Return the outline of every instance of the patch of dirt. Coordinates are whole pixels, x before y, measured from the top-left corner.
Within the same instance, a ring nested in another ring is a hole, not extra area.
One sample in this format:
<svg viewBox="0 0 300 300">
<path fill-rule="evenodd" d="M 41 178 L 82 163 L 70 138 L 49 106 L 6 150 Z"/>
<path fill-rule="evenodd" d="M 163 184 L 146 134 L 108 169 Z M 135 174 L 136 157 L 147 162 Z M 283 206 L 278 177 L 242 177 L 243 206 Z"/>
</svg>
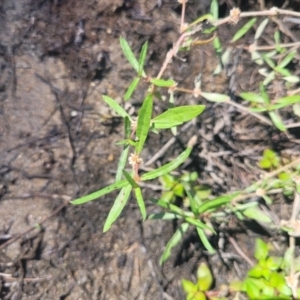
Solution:
<svg viewBox="0 0 300 300">
<path fill-rule="evenodd" d="M 113 182 L 120 149 L 114 144 L 123 138 L 121 120 L 112 113 L 102 101 L 102 95 L 106 94 L 120 102 L 134 74 L 120 50 L 119 37 L 124 36 L 137 54 L 145 40 L 150 42 L 146 68 L 150 75 L 157 74 L 165 55 L 177 38 L 180 21 L 180 7 L 177 1 L 133 1 L 129 0 L 95 1 L 3 0 L 0 5 L 0 139 L 0 299 L 184 299 L 179 279 L 190 278 L 201 260 L 208 260 L 215 274 L 219 274 L 218 282 L 227 282 L 237 276 L 232 266 L 233 255 L 225 264 L 220 256 L 209 257 L 191 230 L 184 243 L 174 249 L 171 259 L 162 268 L 157 264 L 164 248 L 174 231 L 176 224 L 148 220 L 142 224 L 139 210 L 134 201 L 130 202 L 120 218 L 108 233 L 102 233 L 104 222 L 115 198 L 113 194 L 79 207 L 67 205 L 69 200 L 99 189 Z M 291 149 L 299 151 L 297 144 L 237 110 L 223 105 L 207 104 L 207 108 L 200 120 L 191 126 L 186 134 L 156 162 L 157 166 L 178 154 L 193 134 L 199 135 L 199 143 L 192 156 L 185 166 L 201 173 L 201 182 L 211 186 L 216 194 L 247 186 L 259 174 L 251 168 L 266 145 L 280 150 Z M 259 79 L 255 67 L 245 65 L 245 54 L 237 48 L 231 58 L 232 64 L 218 77 L 211 75 L 218 63 L 211 45 L 194 48 L 183 56 L 187 61 L 176 60 L 166 71 L 166 76 L 172 76 L 182 87 L 191 88 L 195 78 L 201 73 L 203 91 L 229 93 L 234 96 L 241 90 L 250 90 Z M 170 139 L 170 135 L 153 135 L 153 141 L 144 154 L 146 162 Z M 251 257 L 254 233 L 244 226 L 240 233 L 241 246 Z M 207 9 L 207 5 L 200 6 L 191 0 L 187 9 L 187 21 L 192 20 Z M 143 100 L 143 86 L 134 93 L 129 109 L 138 108 Z M 225 47 L 236 28 L 223 26 L 219 33 Z M 176 101 L 183 104 L 198 104 L 200 99 L 178 93 Z M 221 12 L 226 15 L 233 1 L 220 1 Z M 246 9 L 258 9 L 258 3 L 250 0 Z M 157 208 L 147 202 L 148 215 Z M 163 104 L 154 108 L 157 113 L 165 109 Z M 225 250 L 230 253 L 234 251 L 231 245 L 226 244 Z M 241 259 L 237 258 L 242 270 L 247 267 Z M 249 44 L 253 36 L 247 36 L 242 42 Z M 242 224 L 232 224 L 233 232 Z M 277 3 L 269 1 L 269 6 Z M 300 30 L 294 30 L 296 36 Z"/>
</svg>

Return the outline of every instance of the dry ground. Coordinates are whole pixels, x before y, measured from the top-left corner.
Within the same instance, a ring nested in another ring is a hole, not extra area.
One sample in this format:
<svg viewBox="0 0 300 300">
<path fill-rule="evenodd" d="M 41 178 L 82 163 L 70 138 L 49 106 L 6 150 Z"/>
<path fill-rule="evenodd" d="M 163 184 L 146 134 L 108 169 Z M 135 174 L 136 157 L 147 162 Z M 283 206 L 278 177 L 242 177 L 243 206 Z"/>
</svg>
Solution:
<svg viewBox="0 0 300 300">
<path fill-rule="evenodd" d="M 148 221 L 141 223 L 140 214 L 134 200 L 130 203 L 121 217 L 108 233 L 102 234 L 103 223 L 114 200 L 114 194 L 77 208 L 66 204 L 69 200 L 96 190 L 112 182 L 120 150 L 114 143 L 122 139 L 122 125 L 102 101 L 101 95 L 106 94 L 120 101 L 133 75 L 130 65 L 125 60 L 119 47 L 119 37 L 124 35 L 136 53 L 145 41 L 149 40 L 149 51 L 146 68 L 152 76 L 157 73 L 167 51 L 177 39 L 180 19 L 180 7 L 177 1 L 89 0 L 85 1 L 67 0 L 1 0 L 0 5 L 0 256 L 0 299 L 183 299 L 179 279 L 190 278 L 202 259 L 209 262 L 219 284 L 237 277 L 232 261 L 238 262 L 241 271 L 247 267 L 242 259 L 234 255 L 225 264 L 219 255 L 208 257 L 192 231 L 183 244 L 175 249 L 171 259 L 161 269 L 158 265 L 159 258 L 168 239 L 174 231 L 176 224 Z M 228 106 L 208 104 L 206 111 L 154 165 L 165 162 L 181 150 L 186 141 L 194 134 L 199 135 L 199 143 L 185 167 L 200 172 L 202 182 L 211 186 L 215 193 L 226 192 L 246 186 L 259 175 L 248 166 L 255 165 L 264 148 L 269 147 L 279 151 L 289 150 L 299 154 L 296 129 L 292 141 L 255 119 Z M 230 93 L 233 97 L 241 91 L 256 89 L 260 79 L 247 54 L 235 49 L 231 65 L 218 77 L 213 77 L 212 72 L 217 64 L 212 47 L 208 45 L 196 47 L 183 55 L 187 62 L 176 60 L 165 76 L 171 76 L 182 86 L 192 86 L 195 78 L 201 71 L 203 80 L 203 90 Z M 227 230 L 233 234 L 245 252 L 251 257 L 254 237 L 263 233 L 262 228 L 233 223 Z M 154 136 L 150 146 L 144 154 L 147 161 L 171 138 L 170 134 Z M 190 0 L 186 19 L 190 21 L 203 12 L 203 8 Z M 226 25 L 219 33 L 224 46 L 237 29 Z M 298 1 L 267 1 L 267 7 L 286 5 L 299 10 Z M 135 94 L 128 109 L 139 107 L 142 101 L 143 87 Z M 181 94 L 177 98 L 178 104 L 199 103 L 198 99 Z M 225 17 L 235 0 L 220 3 L 221 14 Z M 243 2 L 243 10 L 259 10 L 259 4 L 254 1 Z M 224 251 L 234 253 L 232 247 L 226 242 Z M 249 35 L 242 42 L 249 45 L 253 36 Z M 293 27 L 293 33 L 299 39 L 299 28 Z M 273 30 L 269 30 L 264 39 L 272 38 Z M 148 212 L 157 209 L 148 202 Z M 165 105 L 157 105 L 156 112 L 162 111 Z M 156 192 L 149 190 L 148 196 Z M 282 209 L 280 217 L 285 215 Z"/>
</svg>

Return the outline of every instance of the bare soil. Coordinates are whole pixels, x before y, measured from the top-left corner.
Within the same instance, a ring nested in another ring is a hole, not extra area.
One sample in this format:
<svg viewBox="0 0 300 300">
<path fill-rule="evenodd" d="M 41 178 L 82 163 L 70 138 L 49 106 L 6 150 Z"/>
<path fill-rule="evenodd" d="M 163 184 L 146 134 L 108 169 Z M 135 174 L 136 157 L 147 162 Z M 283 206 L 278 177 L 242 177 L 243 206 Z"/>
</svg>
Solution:
<svg viewBox="0 0 300 300">
<path fill-rule="evenodd" d="M 226 239 L 223 251 L 231 255 L 225 263 L 221 254 L 211 257 L 207 255 L 194 232 L 189 232 L 183 244 L 174 249 L 171 259 L 161 268 L 158 263 L 164 247 L 176 228 L 176 223 L 146 221 L 142 223 L 137 205 L 131 201 L 120 218 L 108 233 L 102 234 L 104 222 L 115 198 L 113 194 L 82 206 L 70 206 L 67 201 L 97 190 L 113 182 L 120 149 L 115 144 L 123 138 L 121 120 L 110 111 L 101 99 L 104 93 L 120 102 L 134 74 L 119 47 L 119 37 L 124 36 L 137 54 L 145 40 L 150 42 L 146 68 L 150 75 L 156 75 L 166 54 L 177 39 L 180 20 L 180 6 L 177 1 L 88 0 L 84 1 L 68 0 L 1 0 L 0 5 L 0 245 L 0 299 L 184 299 L 179 279 L 192 277 L 200 261 L 208 261 L 215 275 L 218 284 L 237 278 L 236 263 L 242 272 L 248 267 Z M 205 103 L 208 107 L 203 114 L 152 167 L 166 162 L 179 153 L 192 135 L 196 134 L 200 140 L 191 158 L 183 167 L 201 173 L 201 183 L 210 185 L 216 194 L 243 188 L 260 176 L 254 167 L 263 150 L 268 147 L 291 156 L 299 154 L 299 132 L 295 129 L 289 138 L 252 117 L 229 106 Z M 229 93 L 234 97 L 241 91 L 254 90 L 261 79 L 247 54 L 235 47 L 229 67 L 216 77 L 212 75 L 217 63 L 211 44 L 194 47 L 173 63 L 164 75 L 173 77 L 182 87 L 192 87 L 196 76 L 202 73 L 202 89 L 209 92 Z M 273 239 L 272 234 L 257 224 L 243 224 L 233 221 L 232 227 L 225 230 L 233 235 L 247 255 L 252 256 L 255 237 L 261 234 Z M 168 134 L 151 136 L 152 140 L 144 154 L 144 160 L 149 160 L 172 136 Z M 259 10 L 259 1 L 230 1 L 220 3 L 221 15 L 226 16 L 232 4 L 241 4 L 243 10 Z M 192 21 L 208 7 L 189 0 L 187 21 Z M 219 34 L 225 48 L 236 28 L 228 25 L 221 28 Z M 179 93 L 176 100 L 180 104 L 196 104 L 205 100 Z M 297 1 L 275 1 L 266 1 L 267 7 L 284 5 L 295 10 L 300 8 Z M 128 109 L 138 108 L 143 101 L 143 86 L 135 93 Z M 290 212 L 283 199 L 279 199 L 277 217 L 283 218 Z M 300 38 L 300 28 L 292 27 L 292 36 L 285 39 Z M 251 43 L 253 35 L 249 34 L 241 41 L 246 45 Z M 163 102 L 155 107 L 158 114 L 166 107 Z M 148 214 L 157 209 L 147 200 Z M 271 41 L 274 31 L 270 30 L 264 38 Z M 159 193 L 149 189 L 146 194 L 159 197 Z M 214 238 L 217 246 L 222 234 L 220 229 L 220 236 Z"/>
</svg>

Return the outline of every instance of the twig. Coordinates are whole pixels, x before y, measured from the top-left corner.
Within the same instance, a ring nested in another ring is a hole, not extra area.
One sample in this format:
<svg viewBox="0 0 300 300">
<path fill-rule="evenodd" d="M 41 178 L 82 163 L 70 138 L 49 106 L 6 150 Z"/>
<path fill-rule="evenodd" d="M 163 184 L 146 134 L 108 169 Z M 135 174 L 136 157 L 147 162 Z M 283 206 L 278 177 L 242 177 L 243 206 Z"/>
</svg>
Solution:
<svg viewBox="0 0 300 300">
<path fill-rule="evenodd" d="M 291 16 L 300 17 L 300 13 L 295 11 L 280 9 L 276 7 L 273 7 L 269 10 L 259 11 L 245 12 L 241 12 L 239 15 L 239 19 L 242 18 L 255 17 L 262 16 L 271 17 L 275 17 L 279 15 L 287 15 Z M 226 23 L 233 23 L 232 17 L 231 15 L 223 19 L 220 19 L 213 23 L 214 26 L 219 26 Z"/>
<path fill-rule="evenodd" d="M 232 237 L 228 236 L 228 239 L 229 241 L 235 249 L 238 254 L 249 264 L 249 266 L 253 267 L 254 265 L 254 264 L 250 258 L 245 254 L 236 242 Z"/>
<path fill-rule="evenodd" d="M 230 105 L 234 106 L 240 110 L 244 111 L 254 116 L 264 123 L 265 123 L 271 126 L 272 124 L 272 122 L 263 116 L 259 114 L 252 112 L 247 108 L 229 99 L 224 103 L 232 104 Z"/>
</svg>

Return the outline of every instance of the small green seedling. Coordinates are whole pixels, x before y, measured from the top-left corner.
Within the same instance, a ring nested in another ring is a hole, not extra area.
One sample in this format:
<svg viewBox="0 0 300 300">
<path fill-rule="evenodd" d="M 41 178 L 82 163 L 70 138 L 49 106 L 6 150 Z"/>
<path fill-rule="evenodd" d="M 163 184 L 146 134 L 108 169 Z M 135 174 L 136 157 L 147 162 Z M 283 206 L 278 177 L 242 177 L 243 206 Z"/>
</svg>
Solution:
<svg viewBox="0 0 300 300">
<path fill-rule="evenodd" d="M 268 299 L 291 299 L 292 291 L 288 286 L 285 278 L 287 274 L 285 272 L 283 266 L 284 259 L 281 257 L 269 255 L 269 246 L 265 242 L 258 238 L 256 240 L 255 253 L 254 255 L 257 261 L 256 265 L 248 271 L 247 276 L 243 281 L 235 281 L 230 284 L 230 291 L 243 291 L 251 300 Z"/>
<path fill-rule="evenodd" d="M 182 279 L 182 286 L 184 290 L 187 294 L 186 299 L 189 300 L 207 300 L 207 298 L 205 292 L 206 292 L 212 287 L 213 283 L 213 277 L 211 272 L 207 265 L 205 263 L 201 263 L 197 271 L 197 282 L 195 283 L 185 279 Z"/>
</svg>

